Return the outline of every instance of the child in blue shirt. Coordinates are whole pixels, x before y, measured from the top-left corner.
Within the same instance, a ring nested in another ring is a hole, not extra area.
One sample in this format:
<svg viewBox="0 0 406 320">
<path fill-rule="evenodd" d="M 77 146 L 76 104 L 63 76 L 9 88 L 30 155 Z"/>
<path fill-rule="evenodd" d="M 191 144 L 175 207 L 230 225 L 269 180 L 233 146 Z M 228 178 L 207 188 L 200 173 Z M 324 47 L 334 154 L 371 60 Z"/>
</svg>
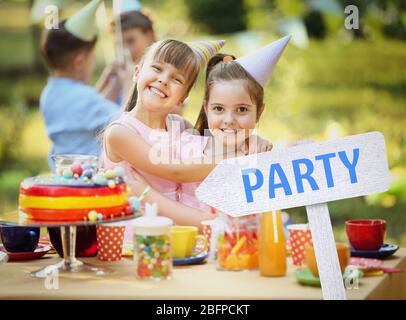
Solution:
<svg viewBox="0 0 406 320">
<path fill-rule="evenodd" d="M 54 170 L 54 163 L 50 156 L 54 154 L 76 154 L 99 155 L 101 150 L 97 137 L 98 131 L 110 122 L 119 110 L 119 105 L 115 103 L 122 87 L 120 82 L 109 83 L 112 73 L 119 79 L 124 79 L 123 72 L 119 68 L 113 67 L 103 73 L 103 79 L 99 80 L 99 91 L 85 83 L 90 77 L 94 69 L 94 49 L 97 39 L 97 30 L 95 24 L 95 12 L 101 1 L 94 0 L 68 20 L 59 22 L 58 29 L 51 29 L 46 31 L 41 44 L 41 52 L 50 70 L 50 77 L 46 86 L 41 93 L 40 102 L 40 110 L 44 118 L 48 136 L 52 142 L 52 149 L 50 150 L 48 162 L 50 167 Z"/>
</svg>

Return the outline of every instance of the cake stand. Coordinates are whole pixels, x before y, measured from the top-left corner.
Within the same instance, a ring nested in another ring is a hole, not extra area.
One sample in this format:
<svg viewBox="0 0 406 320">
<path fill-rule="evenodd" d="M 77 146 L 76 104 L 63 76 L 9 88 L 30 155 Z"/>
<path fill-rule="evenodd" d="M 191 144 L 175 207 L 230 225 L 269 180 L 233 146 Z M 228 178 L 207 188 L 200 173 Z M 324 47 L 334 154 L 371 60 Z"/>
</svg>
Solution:
<svg viewBox="0 0 406 320">
<path fill-rule="evenodd" d="M 107 223 L 121 222 L 122 221 L 131 220 L 139 216 L 137 213 L 135 214 L 97 221 L 76 221 L 65 222 L 51 221 L 41 222 L 29 220 L 22 218 L 20 213 L 17 211 L 0 216 L 0 224 L 8 226 L 37 227 L 59 227 L 61 232 L 61 236 L 63 251 L 63 257 L 60 262 L 50 265 L 38 270 L 31 272 L 31 276 L 38 278 L 46 278 L 56 273 L 54 272 L 66 273 L 87 272 L 94 273 L 99 276 L 103 276 L 111 272 L 108 268 L 100 267 L 85 263 L 77 259 L 75 255 L 76 243 L 76 231 L 78 226 L 89 226 Z"/>
</svg>

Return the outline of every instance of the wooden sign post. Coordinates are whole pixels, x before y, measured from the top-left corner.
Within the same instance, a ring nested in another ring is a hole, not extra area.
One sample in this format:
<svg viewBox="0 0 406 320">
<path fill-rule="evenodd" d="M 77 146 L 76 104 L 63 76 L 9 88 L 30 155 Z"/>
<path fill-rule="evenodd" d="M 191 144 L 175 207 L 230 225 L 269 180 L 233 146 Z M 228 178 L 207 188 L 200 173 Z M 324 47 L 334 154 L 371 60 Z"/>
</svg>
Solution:
<svg viewBox="0 0 406 320">
<path fill-rule="evenodd" d="M 386 191 L 389 187 L 389 175 L 384 138 L 380 132 L 371 132 L 363 134 L 351 136 L 339 140 L 301 145 L 289 148 L 222 161 L 201 184 L 195 193 L 200 200 L 217 209 L 233 216 L 240 216 L 301 206 L 307 206 L 307 213 L 312 235 L 324 299 L 342 299 L 346 298 L 328 210 L 326 202 L 371 194 Z M 217 192 L 220 185 L 223 192 Z"/>
</svg>

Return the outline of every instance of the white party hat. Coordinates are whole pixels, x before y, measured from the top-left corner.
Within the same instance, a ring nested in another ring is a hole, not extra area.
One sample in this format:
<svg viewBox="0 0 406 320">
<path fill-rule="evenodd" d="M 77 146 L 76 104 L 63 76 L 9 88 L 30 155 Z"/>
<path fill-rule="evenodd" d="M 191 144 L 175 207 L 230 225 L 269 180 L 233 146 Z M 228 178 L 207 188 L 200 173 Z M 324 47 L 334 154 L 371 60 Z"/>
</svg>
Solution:
<svg viewBox="0 0 406 320">
<path fill-rule="evenodd" d="M 288 35 L 250 54 L 234 60 L 238 63 L 260 84 L 264 87 L 266 83 L 273 71 L 281 55 L 289 41 L 292 36 Z"/>
<path fill-rule="evenodd" d="M 79 39 L 85 41 L 90 41 L 94 40 L 97 34 L 96 17 L 96 11 L 103 0 L 93 0 L 90 2 L 66 21 L 65 25 L 65 29 Z"/>
</svg>

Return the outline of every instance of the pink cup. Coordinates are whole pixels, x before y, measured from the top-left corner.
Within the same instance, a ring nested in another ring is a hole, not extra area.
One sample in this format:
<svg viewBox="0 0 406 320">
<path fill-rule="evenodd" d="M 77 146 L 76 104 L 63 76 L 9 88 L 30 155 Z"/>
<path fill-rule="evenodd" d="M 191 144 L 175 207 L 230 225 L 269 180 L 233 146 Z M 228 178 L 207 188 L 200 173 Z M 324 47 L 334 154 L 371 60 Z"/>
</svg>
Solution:
<svg viewBox="0 0 406 320">
<path fill-rule="evenodd" d="M 125 225 L 111 223 L 113 224 L 106 224 L 98 225 L 96 229 L 97 235 L 98 249 L 98 258 L 103 261 L 117 261 L 121 260 L 123 244 L 125 228 Z"/>
<path fill-rule="evenodd" d="M 303 266 L 306 262 L 305 253 L 305 248 L 306 244 L 312 242 L 312 238 L 310 229 L 308 224 L 292 224 L 287 226 L 287 228 L 289 231 L 289 238 L 291 246 L 291 254 L 294 265 L 299 267 Z"/>
</svg>

